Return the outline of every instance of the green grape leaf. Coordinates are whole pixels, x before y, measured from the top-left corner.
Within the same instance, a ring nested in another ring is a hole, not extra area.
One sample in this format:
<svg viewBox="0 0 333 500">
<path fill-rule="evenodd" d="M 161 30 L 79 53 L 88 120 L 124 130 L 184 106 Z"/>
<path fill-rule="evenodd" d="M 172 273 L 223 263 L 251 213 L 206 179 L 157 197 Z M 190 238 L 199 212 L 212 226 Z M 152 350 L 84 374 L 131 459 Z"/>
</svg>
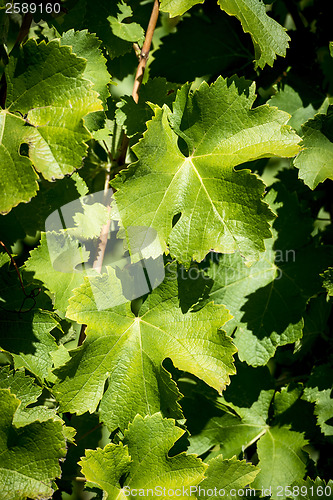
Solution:
<svg viewBox="0 0 333 500">
<path fill-rule="evenodd" d="M 262 68 L 267 64 L 272 67 L 277 55 L 284 56 L 289 45 L 290 38 L 283 27 L 273 19 L 267 15 L 264 3 L 260 0 L 217 0 L 220 7 L 228 14 L 236 17 L 241 22 L 244 32 L 250 33 L 253 43 L 255 51 L 255 68 L 259 67 Z"/>
<path fill-rule="evenodd" d="M 290 486 L 292 483 L 305 475 L 306 469 L 307 456 L 302 448 L 309 442 L 299 433 L 291 430 L 287 426 L 270 428 L 260 439 L 257 445 L 257 449 L 259 460 L 258 466 L 260 471 L 253 483 L 254 488 L 269 490 L 271 495 L 271 500 L 276 500 L 279 498 L 286 499 L 285 491 L 280 491 L 280 487 Z"/>
<path fill-rule="evenodd" d="M 36 171 L 41 173 L 45 179 L 52 180 L 63 177 L 81 166 L 82 158 L 86 153 L 87 147 L 85 143 L 91 137 L 82 120 L 89 113 L 103 109 L 97 93 L 91 89 L 92 84 L 82 77 L 86 64 L 84 60 L 71 53 L 71 49 L 65 46 L 61 47 L 58 40 L 38 44 L 31 38 L 20 49 L 17 56 L 11 56 L 6 69 L 7 88 L 6 109 L 0 112 L 0 152 L 1 190 L 4 194 L 0 203 L 0 212 L 5 213 L 22 201 L 27 202 L 37 193 L 38 188 Z M 19 153 L 21 144 L 28 144 L 29 148 L 28 156 Z"/>
<path fill-rule="evenodd" d="M 298 480 L 294 482 L 290 488 L 292 494 L 287 497 L 293 500 L 321 500 L 324 498 L 328 498 L 332 495 L 333 489 L 333 480 L 326 482 L 318 477 L 314 480 L 308 477 L 304 480 Z"/>
<path fill-rule="evenodd" d="M 66 311 L 69 299 L 73 294 L 73 290 L 81 285 L 84 279 L 84 274 L 73 270 L 77 265 L 88 260 L 90 253 L 84 249 L 78 246 L 78 241 L 74 239 L 54 233 L 54 238 L 52 233 L 47 234 L 43 232 L 41 235 L 41 240 L 40 245 L 30 252 L 30 256 L 25 265 L 25 271 L 34 273 L 33 279 L 43 283 L 44 286 L 49 290 L 54 301 L 54 307 L 62 311 Z M 52 262 L 48 244 L 52 245 L 54 255 L 59 255 L 61 259 L 61 268 L 57 267 L 57 262 Z"/>
<path fill-rule="evenodd" d="M 303 106 L 302 100 L 298 93 L 293 88 L 288 85 L 286 85 L 271 98 L 266 102 L 271 106 L 275 106 L 291 115 L 288 125 L 294 128 L 298 134 L 301 134 L 302 130 L 301 126 L 308 120 L 314 117 L 316 112 L 311 103 L 306 107 Z"/>
<path fill-rule="evenodd" d="M 170 14 L 170 17 L 180 16 L 190 9 L 193 6 L 200 3 L 204 3 L 204 0 L 161 0 L 160 7 L 161 12 L 166 12 Z"/>
<path fill-rule="evenodd" d="M 21 427 L 16 427 L 13 423 L 14 416 L 20 404 L 20 400 L 10 393 L 9 389 L 0 389 L 0 447 L 1 451 L 0 458 L 0 477 L 1 499 L 6 500 L 24 500 L 28 497 L 34 499 L 52 496 L 54 489 L 53 480 L 61 474 L 59 462 L 66 454 L 65 441 L 61 422 L 49 420 L 44 422 L 36 421 Z"/>
<path fill-rule="evenodd" d="M 205 474 L 206 478 L 199 484 L 198 488 L 200 487 L 203 492 L 196 495 L 199 500 L 216 498 L 215 490 L 221 497 L 229 499 L 234 498 L 239 499 L 243 497 L 237 493 L 249 489 L 248 485 L 252 483 L 259 471 L 259 469 L 251 464 L 244 461 L 246 460 L 239 461 L 234 457 L 228 460 L 223 459 L 222 455 L 219 456 L 210 460 Z M 247 498 L 248 498 L 248 493 L 244 492 L 244 497 Z M 210 494 L 211 492 L 215 494 Z"/>
<path fill-rule="evenodd" d="M 42 381 L 49 376 L 53 365 L 52 359 L 50 353 L 58 349 L 57 343 L 54 338 L 49 332 L 59 325 L 56 316 L 52 313 L 37 310 L 20 314 L 13 312 L 2 311 L 0 318 L 0 349 L 9 353 L 12 357 L 16 368 L 24 367 L 34 374 L 38 379 Z"/>
<path fill-rule="evenodd" d="M 201 432 L 190 437 L 190 443 L 189 452 L 201 455 L 214 446 L 220 444 L 219 451 L 226 459 L 238 456 L 241 452 L 259 439 L 269 428 L 266 422 L 268 415 L 268 411 L 275 391 L 273 390 L 262 390 L 259 395 L 258 399 L 249 407 L 237 407 L 238 416 L 225 412 L 225 415 L 212 417 L 207 423 Z"/>
<path fill-rule="evenodd" d="M 188 266 L 192 258 L 201 261 L 210 250 L 232 253 L 238 248 L 248 261 L 254 261 L 264 249 L 263 239 L 270 236 L 268 221 L 273 217 L 267 206 L 262 201 L 264 186 L 257 176 L 246 170 L 235 171 L 233 167 L 256 158 L 275 156 L 293 156 L 298 150 L 298 138 L 285 123 L 290 116 L 266 105 L 251 110 L 255 98 L 254 87 L 243 80 L 225 80 L 220 77 L 211 87 L 204 83 L 192 94 L 186 84 L 178 93 L 172 113 L 165 104 L 162 109 L 154 105 L 156 115 L 148 124 L 148 128 L 140 142 L 132 148 L 140 160 L 115 178 L 112 184 L 117 191 L 115 197 L 117 204 L 115 217 L 119 218 L 124 227 L 142 225 L 155 228 L 159 235 L 162 248 L 166 250 L 168 243 L 172 255 Z M 184 155 L 179 149 L 179 145 L 187 151 Z"/>
<path fill-rule="evenodd" d="M 90 33 L 86 30 L 76 32 L 72 29 L 62 34 L 60 41 L 61 45 L 66 45 L 71 46 L 72 50 L 78 57 L 86 59 L 86 66 L 82 76 L 93 83 L 93 88 L 99 95 L 100 100 L 103 102 L 103 107 L 106 108 L 106 101 L 110 94 L 108 87 L 111 78 L 106 66 L 106 60 L 102 52 L 99 47 L 101 43 L 95 35 Z M 97 130 L 102 127 L 105 120 L 103 112 L 99 111 L 94 113 L 90 114 L 85 117 L 85 125 L 90 131 Z"/>
<path fill-rule="evenodd" d="M 88 450 L 80 463 L 83 473 L 90 484 L 100 487 L 106 492 L 109 500 L 132 498 L 136 495 L 141 496 L 148 496 L 148 490 L 152 490 L 166 498 L 172 498 L 167 493 L 169 489 L 174 491 L 179 498 L 184 498 L 184 489 L 186 497 L 195 498 L 191 493 L 195 490 L 194 486 L 199 483 L 203 477 L 206 466 L 201 460 L 193 455 L 179 454 L 175 456 L 169 457 L 169 451 L 177 440 L 184 434 L 183 430 L 175 426 L 175 421 L 171 419 L 163 419 L 160 413 L 143 418 L 138 414 L 125 432 L 123 442 L 117 445 L 109 444 L 104 449 Z M 120 478 L 126 473 L 122 490 L 119 484 Z"/>
<path fill-rule="evenodd" d="M 64 18 L 58 23 L 54 23 L 60 33 L 61 32 L 75 28 L 77 30 L 87 29 L 91 33 L 96 33 L 97 37 L 102 41 L 111 59 L 121 56 L 132 50 L 132 41 L 138 42 L 142 40 L 144 32 L 140 25 L 136 23 L 128 23 L 122 22 L 126 17 L 128 21 L 132 14 L 132 8 L 123 2 L 109 2 L 109 0 L 95 0 L 93 4 L 90 0 L 78 0 L 71 8 Z M 131 41 L 127 40 L 131 37 Z"/>
<path fill-rule="evenodd" d="M 231 378 L 231 382 L 218 401 L 223 404 L 224 411 L 220 410 L 220 415 L 209 417 L 201 426 L 200 430 L 189 428 L 191 434 L 189 452 L 201 455 L 214 446 L 219 445 L 219 452 L 227 459 L 237 456 L 260 437 L 268 428 L 267 422 L 269 410 L 274 393 L 274 384 L 267 367 L 254 368 L 240 362 L 236 364 L 237 373 Z M 188 424 L 191 425 L 191 419 Z"/>
<path fill-rule="evenodd" d="M 71 411 L 80 414 L 86 411 L 94 412 L 101 398 L 100 411 L 102 420 L 112 429 L 118 426 L 122 428 L 138 414 L 151 414 L 161 410 L 167 415 L 181 415 L 177 402 L 179 394 L 175 384 L 161 363 L 166 357 L 171 358 L 176 367 L 194 374 L 216 389 L 221 392 L 229 381 L 229 375 L 234 373 L 233 362 L 234 347 L 230 338 L 219 330 L 231 317 L 224 307 L 209 303 L 199 310 L 183 313 L 178 301 L 177 270 L 174 274 L 167 270 L 167 276 L 164 282 L 150 294 L 141 307 L 137 317 L 132 313 L 129 302 L 112 308 L 112 302 L 117 294 L 117 281 L 112 269 L 108 268 L 108 274 L 87 279 L 70 301 L 66 316 L 80 323 L 87 324 L 86 339 L 82 346 L 70 353 L 72 358 L 65 367 L 56 372 L 60 380 L 53 388 L 63 411 Z M 104 386 L 108 379 L 108 388 L 103 396 Z"/>
<path fill-rule="evenodd" d="M 333 296 L 333 269 L 332 267 L 328 269 L 322 274 L 323 279 L 324 277 L 323 284 L 323 285 L 326 289 L 329 296 Z"/>
<path fill-rule="evenodd" d="M 312 189 L 316 188 L 318 184 L 328 179 L 333 180 L 333 140 L 332 129 L 333 107 L 332 105 L 328 107 L 327 114 L 317 114 L 315 118 L 308 121 L 302 126 L 303 134 L 303 149 L 294 160 L 294 164 L 299 170 L 299 176 L 304 182 L 308 186 Z"/>
<path fill-rule="evenodd" d="M 311 233 L 312 222 L 308 215 L 300 206 L 296 193 L 291 192 L 281 183 L 276 183 L 266 198 L 272 209 L 277 211 L 278 217 L 273 225 L 273 238 L 266 241 L 266 251 L 250 269 L 246 267 L 239 253 L 219 256 L 219 263 L 211 265 L 207 275 L 215 281 L 210 294 L 215 303 L 224 304 L 235 317 L 226 326 L 226 331 L 230 334 L 237 328 L 234 338 L 238 351 L 239 358 L 254 366 L 265 365 L 274 354 L 277 347 L 298 341 L 302 336 L 303 322 L 307 301 L 322 289 L 319 275 L 331 261 L 332 249 L 307 244 Z M 293 220 L 290 222 L 290 210 L 293 214 Z"/>
<path fill-rule="evenodd" d="M 0 389 L 10 389 L 11 393 L 15 395 L 21 402 L 21 406 L 26 406 L 29 404 L 36 402 L 38 398 L 42 393 L 42 389 L 34 383 L 34 380 L 30 377 L 25 375 L 24 371 L 20 370 L 16 371 L 10 370 L 10 366 L 4 366 L 0 368 Z"/>
<path fill-rule="evenodd" d="M 333 399 L 331 395 L 333 387 L 333 369 L 327 365 L 321 365 L 316 367 L 315 367 L 304 389 L 303 399 L 307 401 L 315 404 L 315 408 L 314 413 L 317 418 L 317 421 L 324 435 L 329 436 L 333 436 L 333 425 L 328 423 L 333 417 Z"/>
</svg>

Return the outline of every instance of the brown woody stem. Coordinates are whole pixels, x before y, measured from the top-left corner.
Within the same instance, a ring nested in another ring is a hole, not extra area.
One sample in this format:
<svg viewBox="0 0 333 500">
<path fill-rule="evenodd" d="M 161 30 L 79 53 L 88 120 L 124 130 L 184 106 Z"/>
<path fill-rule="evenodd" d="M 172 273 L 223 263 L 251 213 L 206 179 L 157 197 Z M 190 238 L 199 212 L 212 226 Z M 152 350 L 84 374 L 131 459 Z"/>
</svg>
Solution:
<svg viewBox="0 0 333 500">
<path fill-rule="evenodd" d="M 153 36 L 159 14 L 159 1 L 155 0 L 154 3 L 146 34 L 145 40 L 139 57 L 139 64 L 137 70 L 133 87 L 132 96 L 135 102 L 138 103 L 139 95 L 139 89 L 141 85 L 145 70 L 149 54 Z"/>
</svg>

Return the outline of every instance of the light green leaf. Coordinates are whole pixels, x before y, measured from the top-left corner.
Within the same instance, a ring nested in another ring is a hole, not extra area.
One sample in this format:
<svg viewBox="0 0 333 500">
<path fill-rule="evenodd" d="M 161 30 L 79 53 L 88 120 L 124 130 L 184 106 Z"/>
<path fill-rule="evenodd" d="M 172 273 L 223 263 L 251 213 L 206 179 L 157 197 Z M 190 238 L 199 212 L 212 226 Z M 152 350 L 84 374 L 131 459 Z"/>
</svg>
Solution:
<svg viewBox="0 0 333 500">
<path fill-rule="evenodd" d="M 308 477 L 307 476 L 306 480 L 298 480 L 294 482 L 290 489 L 293 494 L 289 497 L 293 500 L 321 500 L 324 498 L 328 498 L 332 495 L 333 491 L 333 480 L 326 482 L 318 477 L 314 480 Z"/>
<path fill-rule="evenodd" d="M 333 138 L 331 130 L 333 114 L 333 106 L 329 106 L 326 115 L 322 114 L 316 115 L 314 119 L 307 121 L 302 128 L 303 132 L 303 144 L 304 148 L 298 155 L 294 161 L 294 165 L 299 169 L 299 176 L 304 182 L 308 186 L 312 189 L 316 188 L 318 184 L 328 179 L 333 180 Z"/>
<path fill-rule="evenodd" d="M 233 499 L 248 498 L 248 493 L 244 493 L 244 497 L 238 495 L 238 491 L 249 490 L 248 486 L 252 483 L 259 471 L 259 469 L 251 464 L 244 461 L 246 460 L 239 461 L 234 457 L 228 460 L 224 460 L 221 454 L 219 456 L 209 461 L 207 470 L 205 472 L 206 477 L 199 485 L 203 492 L 198 494 L 197 497 L 199 500 L 216 498 L 216 494 L 210 496 L 209 492 L 214 492 L 215 488 L 218 492 L 222 491 L 220 495 L 228 499 L 235 498 Z"/>
<path fill-rule="evenodd" d="M 55 308 L 65 312 L 68 306 L 68 300 L 73 294 L 73 290 L 81 285 L 84 279 L 84 274 L 74 270 L 77 265 L 88 260 L 90 254 L 85 249 L 78 246 L 78 241 L 70 238 L 66 235 L 62 236 L 54 232 L 54 239 L 51 232 L 47 234 L 42 231 L 40 245 L 30 252 L 30 256 L 25 265 L 25 271 L 34 273 L 33 280 L 39 280 L 49 290 L 54 301 Z M 51 244 L 54 255 L 59 255 L 61 262 L 57 264 L 57 261 L 52 262 L 48 244 Z"/>
<path fill-rule="evenodd" d="M 86 450 L 85 455 L 79 463 L 81 465 L 83 474 L 89 482 L 88 485 L 94 487 L 98 487 L 106 492 L 106 498 L 110 500 L 127 498 L 121 491 L 120 478 L 128 473 L 131 461 L 128 451 L 128 446 L 124 447 L 121 443 L 117 445 L 112 443 L 107 445 L 103 449 L 91 450 Z"/>
<path fill-rule="evenodd" d="M 246 161 L 273 156 L 293 156 L 298 150 L 298 136 L 285 124 L 290 117 L 283 112 L 264 105 L 251 110 L 255 98 L 254 87 L 242 80 L 229 81 L 220 77 L 211 87 L 204 83 L 192 95 L 186 84 L 178 93 L 172 114 L 167 105 L 161 109 L 155 105 L 155 116 L 148 124 L 148 128 L 142 140 L 133 148 L 139 161 L 117 177 L 113 183 L 117 205 L 116 215 L 125 227 L 143 225 L 155 228 L 159 235 L 162 247 L 166 250 L 169 244 L 171 254 L 188 266 L 192 258 L 200 262 L 210 250 L 231 253 L 237 249 L 250 261 L 255 260 L 264 248 L 263 239 L 270 236 L 268 221 L 272 218 L 271 212 L 261 200 L 264 186 L 257 176 L 246 170 L 235 171 L 234 167 Z"/>
<path fill-rule="evenodd" d="M 33 378 L 25 375 L 24 371 L 20 370 L 15 372 L 11 370 L 9 366 L 4 366 L 0 368 L 0 389 L 10 389 L 11 393 L 16 395 L 16 396 L 21 402 L 21 406 L 26 406 L 29 404 L 36 402 L 38 398 L 42 393 L 42 389 L 35 384 Z"/>
<path fill-rule="evenodd" d="M 208 419 L 204 424 L 200 432 L 194 431 L 189 439 L 190 443 L 189 452 L 201 455 L 214 446 L 219 445 L 219 451 L 225 459 L 231 458 L 235 455 L 237 456 L 260 437 L 268 428 L 267 422 L 269 410 L 274 392 L 274 384 L 267 367 L 254 368 L 242 363 L 236 363 L 237 374 L 231 378 L 231 383 L 218 400 L 225 408 L 229 408 L 233 411 L 221 411 L 221 416 L 215 416 Z"/>
<path fill-rule="evenodd" d="M 0 488 L 2 500 L 24 500 L 28 497 L 32 499 L 51 497 L 54 491 L 53 480 L 61 474 L 59 462 L 66 455 L 65 440 L 61 422 L 49 420 L 45 422 L 36 421 L 17 429 L 13 423 L 14 416 L 21 402 L 7 389 L 0 389 Z"/>
<path fill-rule="evenodd" d="M 315 408 L 314 413 L 317 417 L 317 421 L 324 435 L 329 436 L 333 436 L 333 427 L 332 423 L 333 415 L 333 399 L 331 395 L 333 387 L 333 370 L 331 366 L 327 365 L 320 365 L 315 367 L 306 385 L 302 399 L 315 404 Z M 331 423 L 326 423 L 331 420 Z"/>
<path fill-rule="evenodd" d="M 162 362 L 166 357 L 171 358 L 176 367 L 194 374 L 221 392 L 229 382 L 229 375 L 234 372 L 232 355 L 236 352 L 231 339 L 218 329 L 231 317 L 224 307 L 209 303 L 199 311 L 183 313 L 179 304 L 177 274 L 169 271 L 164 282 L 150 294 L 141 307 L 137 317 L 132 313 L 129 302 L 112 308 L 112 302 L 117 295 L 117 281 L 112 269 L 108 269 L 108 275 L 98 276 L 85 281 L 70 301 L 67 316 L 79 323 L 87 324 L 87 338 L 80 348 L 71 352 L 71 361 L 57 373 L 59 380 L 54 389 L 63 411 L 71 411 L 79 414 L 95 410 L 101 398 L 100 411 L 102 420 L 112 429 L 118 426 L 122 428 L 138 414 L 152 414 L 160 410 L 165 414 L 180 417 L 177 401 L 179 393 L 169 374 L 162 366 Z M 108 379 L 108 388 L 103 396 L 104 386 Z"/>
<path fill-rule="evenodd" d="M 9 353 L 12 357 L 16 368 L 24 367 L 36 376 L 41 381 L 48 377 L 53 366 L 52 360 L 50 353 L 58 349 L 56 342 L 50 331 L 58 325 L 55 315 L 46 311 L 35 311 L 27 312 L 21 315 L 15 312 L 8 312 L 0 310 L 1 314 L 0 319 L 0 349 Z"/>
<path fill-rule="evenodd" d="M 281 495 L 279 487 L 289 486 L 295 481 L 304 476 L 306 471 L 306 455 L 302 449 L 308 442 L 300 433 L 292 431 L 287 427 L 274 427 L 269 429 L 260 439 L 257 446 L 257 450 L 259 459 L 258 467 L 261 469 L 253 484 L 254 487 L 260 489 L 271 489 L 272 500 L 276 500 L 279 498 L 285 499 L 284 490 Z"/>
<path fill-rule="evenodd" d="M 219 444 L 219 451 L 225 459 L 238 455 L 261 437 L 266 432 L 269 427 L 266 422 L 268 415 L 268 411 L 274 394 L 274 390 L 262 390 L 259 395 L 258 399 L 249 407 L 237 407 L 237 412 L 239 416 L 226 413 L 220 417 L 212 417 L 207 423 L 202 431 L 196 435 L 190 437 L 190 443 L 189 452 L 201 455 L 206 452 L 215 445 Z M 230 407 L 235 407 L 229 403 Z"/>
<path fill-rule="evenodd" d="M 125 433 L 123 444 L 116 445 L 112 444 L 107 445 L 103 450 L 88 451 L 80 463 L 84 475 L 90 482 L 106 491 L 108 500 L 132 498 L 136 495 L 141 496 L 148 496 L 148 489 L 158 492 L 166 499 L 172 498 L 167 493 L 168 489 L 177 490 L 177 498 L 195 498 L 190 492 L 190 487 L 198 484 L 203 477 L 206 466 L 201 460 L 194 456 L 183 453 L 170 457 L 169 452 L 175 443 L 185 432 L 175 425 L 174 419 L 162 419 L 162 415 L 158 413 L 151 416 L 142 417 L 138 414 Z M 127 471 L 122 491 L 119 485 L 119 479 Z M 187 491 L 184 497 L 183 489 Z"/>
<path fill-rule="evenodd" d="M 93 90 L 99 93 L 99 97 L 103 103 L 104 109 L 106 106 L 106 101 L 110 94 L 108 87 L 111 78 L 106 66 L 106 60 L 102 52 L 99 47 L 101 43 L 95 35 L 87 32 L 89 30 L 78 31 L 70 30 L 62 34 L 60 41 L 61 45 L 68 45 L 72 47 L 72 52 L 76 54 L 77 56 L 86 60 L 86 66 L 82 76 L 93 83 Z M 104 113 L 99 111 L 88 115 L 85 119 L 85 125 L 90 131 L 97 130 L 102 127 L 105 120 Z"/>
<path fill-rule="evenodd" d="M 303 106 L 302 100 L 297 92 L 293 88 L 288 85 L 286 85 L 279 91 L 270 99 L 266 102 L 271 106 L 275 106 L 291 115 L 291 117 L 287 123 L 296 130 L 298 134 L 301 134 L 301 127 L 305 122 L 311 118 L 313 118 L 316 112 L 311 103 L 306 107 Z"/>
<path fill-rule="evenodd" d="M 161 0 L 160 7 L 161 12 L 166 12 L 170 14 L 170 17 L 180 16 L 190 9 L 193 6 L 200 3 L 204 3 L 204 0 Z"/>
<path fill-rule="evenodd" d="M 12 56 L 6 68 L 7 90 L 6 109 L 0 112 L 0 153 L 1 191 L 5 193 L 0 202 L 0 211 L 5 213 L 22 201 L 27 202 L 37 193 L 36 170 L 49 180 L 62 177 L 80 166 L 87 149 L 85 142 L 91 137 L 84 125 L 83 118 L 88 114 L 102 109 L 97 93 L 91 89 L 92 84 L 82 77 L 86 65 L 84 60 L 72 54 L 70 47 L 61 47 L 58 41 L 52 41 L 47 44 L 43 42 L 38 45 L 35 40 L 31 39 L 21 47 L 17 57 Z M 21 144 L 29 144 L 29 156 L 23 156 L 19 153 Z M 23 119 L 17 115 L 24 115 Z"/>
<path fill-rule="evenodd" d="M 217 0 L 220 7 L 228 14 L 236 17 L 241 22 L 244 32 L 250 33 L 254 45 L 255 53 L 255 68 L 259 67 L 263 69 L 266 64 L 272 66 L 277 55 L 285 56 L 290 38 L 283 27 L 273 19 L 267 15 L 265 5 L 261 0 Z"/>
</svg>

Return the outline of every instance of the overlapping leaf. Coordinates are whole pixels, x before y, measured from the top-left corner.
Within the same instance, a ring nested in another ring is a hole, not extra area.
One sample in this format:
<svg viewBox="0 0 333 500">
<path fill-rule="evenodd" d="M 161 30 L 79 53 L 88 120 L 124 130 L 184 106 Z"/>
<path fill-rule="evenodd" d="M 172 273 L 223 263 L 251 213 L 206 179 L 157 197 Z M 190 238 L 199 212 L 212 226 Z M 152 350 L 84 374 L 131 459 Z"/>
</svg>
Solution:
<svg viewBox="0 0 333 500">
<path fill-rule="evenodd" d="M 49 332 L 59 325 L 54 314 L 47 311 L 34 310 L 34 311 L 22 313 L 3 311 L 0 318 L 0 349 L 7 352 L 12 356 L 16 368 L 24 367 L 42 381 L 49 376 L 53 366 L 53 362 L 51 356 L 51 352 L 58 349 L 55 339 Z"/>
<path fill-rule="evenodd" d="M 203 0 L 161 0 L 161 2 L 160 7 L 161 11 L 169 13 L 171 17 L 173 17 L 178 16 L 183 14 L 193 6 L 199 3 L 203 3 L 205 1 Z"/>
<path fill-rule="evenodd" d="M 200 489 L 197 495 L 198 500 L 211 499 L 216 497 L 215 491 L 219 492 L 219 495 L 230 500 L 232 498 L 239 499 L 248 497 L 249 491 L 243 491 L 248 490 L 259 471 L 255 466 L 245 462 L 245 460 L 239 461 L 234 457 L 228 460 L 224 460 L 220 454 L 219 456 L 209 461 L 207 470 L 205 472 L 206 477 L 199 485 Z M 244 492 L 244 497 L 237 493 L 242 491 Z"/>
<path fill-rule="evenodd" d="M 208 275 L 216 281 L 212 288 L 211 296 L 214 301 L 226 305 L 235 318 L 225 326 L 230 335 L 236 327 L 235 341 L 241 359 L 255 366 L 265 364 L 274 354 L 277 347 L 298 341 L 302 336 L 303 318 L 307 301 L 316 293 L 320 291 L 321 284 L 319 275 L 330 261 L 332 257 L 332 249 L 308 245 L 311 228 L 311 219 L 302 211 L 295 193 L 288 193 L 283 184 L 275 184 L 277 192 L 272 189 L 266 200 L 270 199 L 272 208 L 277 209 L 278 216 L 273 226 L 274 238 L 266 241 L 266 251 L 250 269 L 246 267 L 239 254 L 220 256 L 218 264 L 212 264 Z M 290 220 L 290 209 L 294 212 L 293 221 Z"/>
<path fill-rule="evenodd" d="M 294 161 L 294 165 L 299 169 L 299 177 L 312 189 L 316 188 L 318 184 L 328 179 L 333 180 L 333 106 L 329 106 L 326 114 L 319 114 L 313 119 L 307 121 L 302 128 L 303 132 L 303 144 L 304 148 L 299 154 Z"/>
<path fill-rule="evenodd" d="M 178 304 L 178 294 L 177 273 L 168 275 L 163 284 L 152 292 L 142 306 L 137 317 L 131 312 L 130 303 L 112 307 L 117 301 L 117 295 L 123 293 L 115 275 L 110 268 L 108 274 L 86 280 L 71 299 L 67 315 L 78 322 L 88 324 L 87 338 L 80 348 L 71 352 L 71 361 L 58 372 L 59 381 L 55 386 L 54 391 L 64 411 L 71 411 L 79 414 L 95 410 L 101 398 L 100 410 L 101 416 L 111 430 L 118 426 L 122 428 L 138 413 L 145 415 L 161 410 L 166 415 L 179 416 L 180 412 L 177 403 L 179 393 L 169 374 L 162 366 L 162 362 L 167 356 L 179 368 L 193 373 L 221 392 L 229 381 L 229 376 L 234 370 L 232 360 L 235 349 L 230 339 L 222 331 L 218 331 L 231 317 L 225 308 L 210 303 L 198 311 L 184 314 Z M 103 396 L 104 386 L 108 379 L 108 387 Z"/>
<path fill-rule="evenodd" d="M 307 401 L 315 404 L 315 408 L 314 413 L 317 417 L 317 421 L 324 435 L 329 436 L 333 436 L 333 427 L 332 423 L 333 415 L 333 399 L 331 395 L 333 388 L 333 369 L 327 365 L 322 365 L 315 367 L 305 387 L 304 392 L 303 399 Z"/>
<path fill-rule="evenodd" d="M 167 490 L 175 491 L 178 498 L 196 498 L 190 491 L 190 486 L 194 486 L 199 483 L 203 476 L 206 466 L 202 461 L 193 455 L 179 454 L 170 458 L 168 454 L 173 445 L 184 433 L 171 419 L 163 419 L 159 413 L 143 418 L 138 414 L 125 432 L 123 443 L 118 445 L 110 444 L 103 449 L 87 450 L 86 455 L 80 463 L 83 473 L 91 485 L 97 486 L 105 491 L 107 500 L 131 498 L 136 495 L 147 497 L 152 490 L 159 496 L 168 499 L 173 497 Z M 119 484 L 122 478 L 122 485 Z"/>
<path fill-rule="evenodd" d="M 254 45 L 255 53 L 255 67 L 263 68 L 267 64 L 272 66 L 277 55 L 284 56 L 289 45 L 288 43 L 290 39 L 283 27 L 273 19 L 267 15 L 264 2 L 260 0 L 218 0 L 218 3 L 222 9 L 230 15 L 237 17 L 242 25 L 244 32 L 250 33 Z"/>
<path fill-rule="evenodd" d="M 273 216 L 261 199 L 264 187 L 262 182 L 247 170 L 234 171 L 234 167 L 246 161 L 273 156 L 293 156 L 298 150 L 298 138 L 286 124 L 289 115 L 265 105 L 251 110 L 255 98 L 254 87 L 243 80 L 230 81 L 220 78 L 210 86 L 204 83 L 192 94 L 185 85 L 178 93 L 172 114 L 167 106 L 155 108 L 155 116 L 148 124 L 148 129 L 141 141 L 133 148 L 139 160 L 112 183 L 117 190 L 115 196 L 119 218 L 125 227 L 143 225 L 157 229 L 163 249 L 169 245 L 171 254 L 188 265 L 192 258 L 200 262 L 211 249 L 228 253 L 238 250 L 250 261 L 256 259 L 260 251 L 264 250 L 263 239 L 270 235 L 268 222 Z"/>
<path fill-rule="evenodd" d="M 318 477 L 314 480 L 308 477 L 304 480 L 296 480 L 290 488 L 292 495 L 288 497 L 294 500 L 320 500 L 323 498 L 331 496 L 333 491 L 333 480 L 326 481 L 322 480 Z"/>
<path fill-rule="evenodd" d="M 22 201 L 26 202 L 37 193 L 38 186 L 36 170 L 49 180 L 62 177 L 80 166 L 87 149 L 85 142 L 91 137 L 84 125 L 83 118 L 88 114 L 102 109 L 97 93 L 91 89 L 92 84 L 83 78 L 86 62 L 72 53 L 69 47 L 61 47 L 58 41 L 38 44 L 31 38 L 20 50 L 17 56 L 12 56 L 6 69 L 7 90 L 6 109 L 0 113 L 1 144 L 0 149 L 1 189 L 3 193 L 0 204 L 0 212 L 7 212 Z M 29 156 L 22 156 L 20 149 L 21 144 L 29 144 Z"/>
<path fill-rule="evenodd" d="M 21 402 L 7 389 L 0 389 L 0 404 L 1 408 L 0 415 L 0 477 L 1 499 L 6 500 L 24 500 L 28 497 L 32 499 L 51 496 L 54 491 L 53 480 L 61 474 L 59 462 L 65 455 L 66 451 L 62 425 L 60 421 L 48 420 L 44 422 L 36 421 L 24 426 L 16 427 L 13 423 L 14 416 Z"/>
</svg>

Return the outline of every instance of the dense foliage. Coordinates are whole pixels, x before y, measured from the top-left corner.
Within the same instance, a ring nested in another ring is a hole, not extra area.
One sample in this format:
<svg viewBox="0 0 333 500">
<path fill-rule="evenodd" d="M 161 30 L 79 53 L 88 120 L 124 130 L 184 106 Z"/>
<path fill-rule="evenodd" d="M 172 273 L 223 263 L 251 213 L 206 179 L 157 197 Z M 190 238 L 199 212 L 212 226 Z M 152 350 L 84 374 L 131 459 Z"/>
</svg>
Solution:
<svg viewBox="0 0 333 500">
<path fill-rule="evenodd" d="M 0 1 L 0 241 L 0 499 L 123 499 L 149 495 L 164 498 L 235 498 L 308 499 L 333 498 L 333 349 L 332 331 L 333 255 L 333 48 L 329 0 L 76 0 L 20 2 Z"/>
</svg>

